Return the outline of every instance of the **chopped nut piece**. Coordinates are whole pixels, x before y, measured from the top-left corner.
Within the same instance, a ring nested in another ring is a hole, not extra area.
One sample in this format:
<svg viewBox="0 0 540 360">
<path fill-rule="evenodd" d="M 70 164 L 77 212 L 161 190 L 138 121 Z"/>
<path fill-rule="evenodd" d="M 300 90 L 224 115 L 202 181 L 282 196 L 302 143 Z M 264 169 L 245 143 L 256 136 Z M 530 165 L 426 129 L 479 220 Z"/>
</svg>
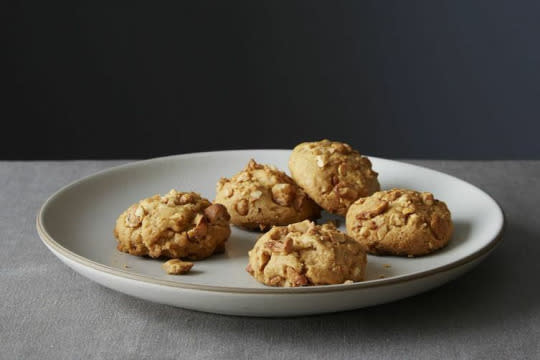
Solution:
<svg viewBox="0 0 540 360">
<path fill-rule="evenodd" d="M 145 212 L 143 207 L 139 205 L 135 211 L 135 215 L 139 217 L 141 217 L 145 215 Z"/>
<path fill-rule="evenodd" d="M 225 194 L 225 196 L 230 197 L 234 194 L 234 190 L 232 188 L 228 187 L 227 187 L 224 192 Z"/>
<path fill-rule="evenodd" d="M 223 187 L 224 185 L 229 182 L 229 179 L 225 178 L 220 178 L 218 181 L 217 185 L 218 189 L 224 188 Z"/>
<path fill-rule="evenodd" d="M 325 166 L 325 163 L 322 157 L 322 156 L 319 155 L 317 156 L 316 157 L 317 166 L 322 168 L 323 167 Z"/>
<path fill-rule="evenodd" d="M 392 190 L 388 195 L 388 199 L 391 201 L 393 201 L 397 199 L 402 196 L 402 192 L 398 190 Z"/>
<path fill-rule="evenodd" d="M 208 231 L 208 222 L 207 218 L 203 215 L 201 214 L 197 214 L 194 220 L 195 226 L 194 228 L 189 231 L 188 232 L 188 237 L 191 239 L 201 239 L 205 237 Z"/>
<path fill-rule="evenodd" d="M 367 207 L 367 209 L 360 212 L 356 215 L 357 219 L 369 219 L 374 217 L 384 212 L 388 207 L 388 202 L 386 201 L 371 197 L 367 198 L 363 204 L 364 207 Z"/>
<path fill-rule="evenodd" d="M 235 206 L 235 210 L 236 210 L 238 214 L 243 216 L 247 214 L 249 210 L 249 205 L 247 200 L 243 199 L 242 200 L 238 202 Z"/>
<path fill-rule="evenodd" d="M 422 197 L 424 203 L 429 206 L 433 205 L 434 199 L 433 194 L 428 192 L 425 192 L 421 194 L 421 198 Z"/>
<path fill-rule="evenodd" d="M 230 220 L 230 216 L 225 206 L 216 203 L 211 205 L 204 210 L 204 214 L 205 214 L 209 221 L 213 223 L 219 221 L 228 221 Z"/>
<path fill-rule="evenodd" d="M 273 240 L 277 240 L 281 238 L 281 236 L 287 232 L 282 230 L 284 229 L 282 228 L 278 228 L 274 227 L 269 233 L 270 238 Z"/>
<path fill-rule="evenodd" d="M 190 204 L 195 202 L 195 199 L 193 195 L 188 193 L 181 195 L 179 199 L 177 201 L 177 205 L 184 205 L 189 203 Z"/>
<path fill-rule="evenodd" d="M 308 284 L 308 279 L 303 275 L 298 272 L 292 267 L 288 266 L 286 270 L 286 275 L 290 282 L 293 286 L 303 286 Z"/>
<path fill-rule="evenodd" d="M 352 148 L 348 145 L 349 144 L 333 142 L 331 146 L 339 153 L 343 154 L 347 154 L 351 152 Z"/>
<path fill-rule="evenodd" d="M 259 190 L 255 190 L 250 193 L 250 198 L 252 201 L 260 199 L 262 196 L 262 192 Z"/>
<path fill-rule="evenodd" d="M 250 177 L 248 173 L 244 172 L 243 172 L 235 179 L 240 182 L 246 181 L 249 181 Z"/>
<path fill-rule="evenodd" d="M 341 163 L 338 167 L 338 174 L 342 176 L 346 176 L 347 172 L 347 167 L 346 163 Z"/>
<path fill-rule="evenodd" d="M 294 188 L 291 184 L 284 183 L 280 183 L 273 186 L 271 190 L 272 194 L 272 198 L 274 202 L 282 206 L 289 206 L 293 200 L 296 192 Z"/>
<path fill-rule="evenodd" d="M 128 211 L 128 212 L 125 218 L 125 222 L 126 226 L 131 228 L 135 228 L 141 225 L 143 216 L 144 216 L 144 211 L 143 209 L 141 213 L 142 206 L 133 205 Z M 142 215 L 137 215 L 137 214 L 141 214 Z"/>
<path fill-rule="evenodd" d="M 180 261 L 182 260 L 176 259 L 171 259 L 163 264 L 162 267 L 168 274 L 180 275 L 188 273 L 190 271 L 194 264 L 190 262 Z"/>
<path fill-rule="evenodd" d="M 292 251 L 293 247 L 293 240 L 290 238 L 286 238 L 284 242 L 277 241 L 273 240 L 271 240 L 265 243 L 265 247 L 266 247 L 273 252 L 278 252 L 286 254 L 288 254 Z"/>
<path fill-rule="evenodd" d="M 269 280 L 269 285 L 274 286 L 275 286 L 281 283 L 282 279 L 279 275 L 277 275 L 273 277 Z"/>
<path fill-rule="evenodd" d="M 413 214 L 416 210 L 414 207 L 408 206 L 410 207 L 407 207 L 402 210 L 402 214 L 405 215 Z"/>
<path fill-rule="evenodd" d="M 255 170 L 264 168 L 264 165 L 258 164 L 254 159 L 250 159 L 246 167 L 246 170 Z"/>
<path fill-rule="evenodd" d="M 370 233 L 369 229 L 366 227 L 362 227 L 359 232 L 360 236 L 367 237 Z"/>
</svg>

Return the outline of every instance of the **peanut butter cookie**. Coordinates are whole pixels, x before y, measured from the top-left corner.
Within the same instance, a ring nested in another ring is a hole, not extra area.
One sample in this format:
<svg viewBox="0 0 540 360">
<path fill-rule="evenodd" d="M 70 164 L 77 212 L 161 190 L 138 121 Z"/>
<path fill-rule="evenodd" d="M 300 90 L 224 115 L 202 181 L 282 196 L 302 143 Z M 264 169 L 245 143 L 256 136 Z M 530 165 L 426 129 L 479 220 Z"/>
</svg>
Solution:
<svg viewBox="0 0 540 360">
<path fill-rule="evenodd" d="M 358 198 L 370 195 L 374 192 L 379 190 L 380 186 L 377 179 L 378 174 L 372 170 L 372 165 L 368 158 L 364 157 L 351 148 L 348 144 L 326 140 L 302 143 L 294 148 L 289 160 L 289 168 L 293 178 L 317 204 L 329 212 L 340 215 L 345 215 L 349 206 Z"/>
<path fill-rule="evenodd" d="M 360 243 L 364 245 L 369 253 L 379 255 L 417 256 L 430 253 L 446 245 L 450 240 L 453 229 L 453 225 L 450 212 L 444 202 L 435 199 L 431 193 L 400 189 L 394 189 L 375 193 L 369 197 L 361 198 L 351 205 L 346 216 L 346 226 L 348 234 Z"/>
<path fill-rule="evenodd" d="M 140 201 L 130 207 L 117 218 L 114 234 L 118 241 L 118 250 L 134 255 L 154 257 L 185 258 L 196 260 L 205 258 L 217 252 L 223 252 L 225 243 L 230 235 L 229 215 L 225 207 L 219 204 L 212 204 L 195 192 L 179 192 L 172 190 L 164 196 L 156 195 Z"/>
<path fill-rule="evenodd" d="M 246 269 L 255 279 L 264 284 L 272 286 L 293 287 L 315 285 L 337 284 L 363 281 L 367 259 L 363 246 L 347 235 L 337 230 L 333 224 L 317 225 L 313 222 L 307 220 L 302 222 L 280 227 L 274 227 L 260 238 L 249 253 L 249 263 Z"/>
<path fill-rule="evenodd" d="M 320 209 L 292 179 L 283 172 L 271 166 L 258 164 L 252 159 L 243 170 L 230 179 L 222 178 L 217 184 L 215 201 L 226 206 L 231 216 L 231 223 L 251 229 L 259 228 L 263 230 L 274 225 L 285 225 L 318 217 L 320 213 Z"/>
</svg>

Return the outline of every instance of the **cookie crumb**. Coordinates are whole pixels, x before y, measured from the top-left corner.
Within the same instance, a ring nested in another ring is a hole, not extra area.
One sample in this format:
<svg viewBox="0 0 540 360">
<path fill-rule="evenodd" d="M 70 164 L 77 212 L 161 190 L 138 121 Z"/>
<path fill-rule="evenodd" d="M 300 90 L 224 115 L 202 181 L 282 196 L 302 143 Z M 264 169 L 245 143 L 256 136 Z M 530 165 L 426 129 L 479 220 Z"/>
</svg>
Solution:
<svg viewBox="0 0 540 360">
<path fill-rule="evenodd" d="M 194 264 L 190 262 L 185 262 L 178 259 L 171 259 L 163 264 L 162 267 L 168 274 L 175 275 L 181 275 L 186 274 L 190 271 Z"/>
<path fill-rule="evenodd" d="M 386 276 L 384 275 L 379 275 L 378 278 L 381 279 L 386 278 Z"/>
<path fill-rule="evenodd" d="M 131 267 L 127 265 L 128 264 L 123 264 L 123 268 L 129 269 Z"/>
<path fill-rule="evenodd" d="M 386 268 L 391 268 L 391 265 L 389 264 L 383 264 L 383 267 Z"/>
<path fill-rule="evenodd" d="M 343 284 L 352 284 L 355 282 L 351 280 L 346 280 Z"/>
</svg>

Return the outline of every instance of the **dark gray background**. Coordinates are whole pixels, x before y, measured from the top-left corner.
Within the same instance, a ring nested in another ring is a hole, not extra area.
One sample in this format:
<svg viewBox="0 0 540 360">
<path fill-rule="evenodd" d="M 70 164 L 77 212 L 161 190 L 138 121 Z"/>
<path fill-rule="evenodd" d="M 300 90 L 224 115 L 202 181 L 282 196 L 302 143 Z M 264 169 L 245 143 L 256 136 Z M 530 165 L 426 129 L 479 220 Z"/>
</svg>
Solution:
<svg viewBox="0 0 540 360">
<path fill-rule="evenodd" d="M 2 98 L 0 114 L 4 128 L 0 149 L 1 159 L 133 158 L 209 150 L 241 148 L 290 148 L 300 141 L 326 137 L 349 142 L 365 154 L 388 157 L 478 159 L 509 158 L 540 158 L 539 132 L 540 98 L 540 2 L 536 1 L 363 1 L 200 1 L 107 3 L 68 1 L 37 2 L 13 1 L 1 14 L 8 38 L 2 85 L 8 94 Z"/>
</svg>

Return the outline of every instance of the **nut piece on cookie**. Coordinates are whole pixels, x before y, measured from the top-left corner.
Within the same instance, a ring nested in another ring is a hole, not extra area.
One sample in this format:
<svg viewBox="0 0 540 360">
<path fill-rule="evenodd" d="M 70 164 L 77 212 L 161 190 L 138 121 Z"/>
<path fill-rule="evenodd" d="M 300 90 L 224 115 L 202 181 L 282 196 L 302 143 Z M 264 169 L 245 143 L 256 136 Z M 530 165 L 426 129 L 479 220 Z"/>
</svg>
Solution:
<svg viewBox="0 0 540 360">
<path fill-rule="evenodd" d="M 368 158 L 364 157 L 357 151 L 351 148 L 348 144 L 326 140 L 315 142 L 308 142 L 297 145 L 291 154 L 289 161 L 289 168 L 293 178 L 317 204 L 327 211 L 339 215 L 345 215 L 349 206 L 358 198 L 368 196 L 381 188 L 377 179 L 378 174 L 372 170 L 372 165 Z"/>
<path fill-rule="evenodd" d="M 365 247 L 369 253 L 377 255 L 418 256 L 427 254 L 445 246 L 450 240 L 453 230 L 453 225 L 450 212 L 444 202 L 435 199 L 431 193 L 400 189 L 393 189 L 377 192 L 368 197 L 361 198 L 351 205 L 346 216 L 346 226 L 348 234 Z"/>
<path fill-rule="evenodd" d="M 308 220 L 304 221 L 286 226 L 274 227 L 261 237 L 249 253 L 249 263 L 246 269 L 255 279 L 264 284 L 271 286 L 292 287 L 334 284 L 363 281 L 367 259 L 363 246 L 347 235 L 337 230 L 333 224 L 318 225 Z"/>
<path fill-rule="evenodd" d="M 182 261 L 178 259 L 173 259 L 166 261 L 162 266 L 162 267 L 168 274 L 175 275 L 181 275 L 186 274 L 190 271 L 194 264 L 192 262 L 188 262 Z"/>
<path fill-rule="evenodd" d="M 142 256 L 176 258 L 203 259 L 217 252 L 223 252 L 225 243 L 230 235 L 229 216 L 226 208 L 220 204 L 211 204 L 208 200 L 193 192 L 179 192 L 172 190 L 164 196 L 156 195 L 142 200 L 130 207 L 118 217 L 114 231 L 115 236 L 118 242 L 117 249 L 135 255 Z"/>
<path fill-rule="evenodd" d="M 226 207 L 231 217 L 231 223 L 250 229 L 259 229 L 263 230 L 275 225 L 284 225 L 318 217 L 320 213 L 320 209 L 292 179 L 283 172 L 272 166 L 258 164 L 252 158 L 244 169 L 229 179 L 223 178 L 218 181 L 216 188 L 216 201 Z"/>
</svg>

